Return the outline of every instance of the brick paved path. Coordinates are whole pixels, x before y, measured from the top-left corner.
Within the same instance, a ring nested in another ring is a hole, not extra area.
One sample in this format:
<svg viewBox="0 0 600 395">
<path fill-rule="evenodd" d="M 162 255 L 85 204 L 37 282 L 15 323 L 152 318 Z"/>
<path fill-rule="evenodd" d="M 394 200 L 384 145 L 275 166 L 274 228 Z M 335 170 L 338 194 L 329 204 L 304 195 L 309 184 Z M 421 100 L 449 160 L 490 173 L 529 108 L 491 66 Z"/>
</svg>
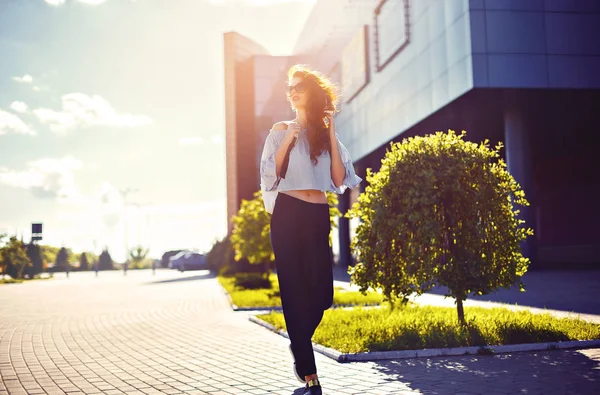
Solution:
<svg viewBox="0 0 600 395">
<path fill-rule="evenodd" d="M 231 311 L 214 278 L 202 272 L 180 273 L 160 270 L 155 277 L 148 271 L 130 271 L 126 277 L 119 272 L 103 273 L 96 279 L 93 273 L 72 273 L 69 280 L 59 273 L 54 280 L 0 286 L 0 394 L 205 394 L 301 394 L 300 386 L 292 377 L 286 339 L 247 321 L 247 313 Z M 477 356 L 345 364 L 339 364 L 317 353 L 317 363 L 327 394 L 600 394 L 600 349 L 577 351 L 559 351 L 492 356 Z"/>
</svg>

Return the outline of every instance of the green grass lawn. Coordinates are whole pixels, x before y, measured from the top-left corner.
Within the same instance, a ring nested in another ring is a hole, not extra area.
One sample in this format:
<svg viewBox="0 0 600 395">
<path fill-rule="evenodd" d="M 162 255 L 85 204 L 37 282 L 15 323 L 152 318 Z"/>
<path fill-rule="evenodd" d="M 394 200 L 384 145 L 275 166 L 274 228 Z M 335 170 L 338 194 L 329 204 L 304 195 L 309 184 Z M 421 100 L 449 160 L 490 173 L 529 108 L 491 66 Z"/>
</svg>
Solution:
<svg viewBox="0 0 600 395">
<path fill-rule="evenodd" d="M 600 339 L 600 325 L 577 319 L 559 319 L 546 314 L 534 314 L 525 311 L 515 312 L 501 308 L 465 307 L 465 316 L 469 325 L 463 328 L 458 323 L 456 309 L 452 308 L 414 305 L 400 306 L 392 311 L 388 306 L 378 309 L 355 308 L 351 309 L 330 309 L 325 312 L 323 320 L 314 335 L 313 341 L 324 346 L 346 353 L 374 351 L 407 350 L 468 346 L 480 346 L 559 341 Z M 279 329 L 286 329 L 282 313 L 272 312 L 256 316 Z"/>
<path fill-rule="evenodd" d="M 5 279 L 0 278 L 0 284 L 11 284 L 27 282 L 38 280 L 45 280 L 50 278 L 52 277 L 36 277 L 32 279 L 14 279 L 9 277 L 3 278 Z"/>
<path fill-rule="evenodd" d="M 234 304 L 239 307 L 277 307 L 281 306 L 281 300 L 279 294 L 279 287 L 276 274 L 271 274 L 269 280 L 272 288 L 246 289 L 236 286 L 235 281 L 235 277 L 227 277 L 219 276 L 218 278 L 220 283 L 230 295 Z M 356 305 L 379 304 L 382 300 L 382 296 L 375 292 L 370 292 L 365 295 L 355 291 L 349 291 L 336 287 L 334 290 L 334 304 L 339 305 Z"/>
<path fill-rule="evenodd" d="M 6 284 L 21 283 L 25 281 L 26 280 L 20 279 L 4 278 L 6 279 L 0 279 L 0 284 Z"/>
</svg>

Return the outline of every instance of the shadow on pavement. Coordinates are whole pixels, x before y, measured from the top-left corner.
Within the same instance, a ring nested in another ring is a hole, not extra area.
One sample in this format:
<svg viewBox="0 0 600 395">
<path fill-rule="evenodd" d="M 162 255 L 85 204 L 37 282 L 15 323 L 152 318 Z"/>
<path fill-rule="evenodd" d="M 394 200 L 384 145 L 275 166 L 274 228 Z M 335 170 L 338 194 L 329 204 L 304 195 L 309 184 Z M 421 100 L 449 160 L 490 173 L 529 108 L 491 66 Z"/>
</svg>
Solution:
<svg viewBox="0 0 600 395">
<path fill-rule="evenodd" d="M 199 274 L 191 276 L 186 276 L 178 278 L 164 280 L 160 280 L 148 282 L 143 285 L 152 285 L 159 284 L 172 283 L 188 281 L 192 281 L 210 278 L 215 278 L 214 274 L 210 272 L 204 272 L 204 271 L 200 274 Z"/>
<path fill-rule="evenodd" d="M 531 271 L 525 274 L 522 279 L 526 292 L 520 292 L 517 286 L 510 289 L 501 289 L 492 294 L 481 296 L 469 296 L 468 300 L 490 301 L 531 307 L 542 308 L 587 314 L 600 314 L 600 305 L 597 301 L 600 294 L 600 270 L 596 269 L 578 270 L 545 270 Z M 338 281 L 349 282 L 350 277 L 343 268 L 335 267 L 334 272 L 334 279 Z M 445 287 L 437 287 L 428 292 L 432 294 L 443 295 L 447 292 Z"/>
<path fill-rule="evenodd" d="M 596 359 L 585 355 L 585 351 L 564 350 L 533 353 L 500 354 L 493 356 L 473 356 L 446 358 L 437 358 L 385 361 L 376 362 L 375 367 L 387 376 L 386 381 L 396 382 L 400 381 L 412 390 L 419 390 L 423 394 L 453 394 L 457 393 L 502 394 L 598 394 L 600 390 L 600 360 L 596 351 Z"/>
<path fill-rule="evenodd" d="M 534 271 L 526 273 L 522 279 L 526 292 L 520 292 L 518 288 L 502 289 L 492 294 L 481 296 L 469 296 L 469 300 L 491 301 L 540 308 L 544 308 L 586 314 L 600 314 L 600 305 L 597 301 L 600 294 L 600 270 L 580 270 L 576 271 L 558 270 L 550 270 L 546 271 Z M 436 287 L 428 293 L 443 295 L 447 292 L 445 287 Z"/>
</svg>

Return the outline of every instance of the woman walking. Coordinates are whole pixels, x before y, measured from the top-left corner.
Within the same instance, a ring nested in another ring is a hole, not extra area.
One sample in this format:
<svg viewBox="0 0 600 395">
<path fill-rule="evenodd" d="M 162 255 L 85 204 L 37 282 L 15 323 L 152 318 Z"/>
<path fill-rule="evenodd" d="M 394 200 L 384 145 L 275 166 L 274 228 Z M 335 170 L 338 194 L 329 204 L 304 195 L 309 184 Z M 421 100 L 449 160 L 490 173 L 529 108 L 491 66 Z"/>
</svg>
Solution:
<svg viewBox="0 0 600 395">
<path fill-rule="evenodd" d="M 291 344 L 290 350 L 294 359 L 294 372 L 299 382 L 306 383 L 305 394 L 320 395 L 322 391 L 317 372 L 311 339 L 323 316 L 323 312 L 333 304 L 333 261 L 329 246 L 330 220 L 326 190 L 342 194 L 348 188 L 355 188 L 362 181 L 355 173 L 350 155 L 336 134 L 333 116 L 337 99 L 334 86 L 325 76 L 303 65 L 295 65 L 288 72 L 288 86 L 287 97 L 296 115 L 295 119 L 274 124 L 265 142 L 260 165 L 261 187 L 266 210 L 271 214 L 271 241 L 274 253 L 284 316 Z"/>
</svg>

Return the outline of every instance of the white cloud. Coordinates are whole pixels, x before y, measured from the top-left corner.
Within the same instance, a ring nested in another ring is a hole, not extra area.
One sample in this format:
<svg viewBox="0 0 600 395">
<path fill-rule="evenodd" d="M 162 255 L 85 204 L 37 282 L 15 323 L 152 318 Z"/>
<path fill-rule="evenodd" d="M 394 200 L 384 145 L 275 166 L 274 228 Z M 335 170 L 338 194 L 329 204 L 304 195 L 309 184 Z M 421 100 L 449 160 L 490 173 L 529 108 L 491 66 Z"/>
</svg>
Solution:
<svg viewBox="0 0 600 395">
<path fill-rule="evenodd" d="M 11 104 L 10 108 L 15 111 L 19 113 L 23 113 L 27 112 L 28 108 L 27 104 L 21 101 L 15 101 Z"/>
<path fill-rule="evenodd" d="M 25 83 L 29 84 L 32 83 L 33 79 L 31 75 L 25 74 L 27 75 L 25 75 L 21 77 L 13 77 L 13 81 L 14 80 L 20 83 Z"/>
<path fill-rule="evenodd" d="M 6 134 L 11 132 L 19 134 L 24 134 L 35 135 L 35 131 L 33 130 L 26 124 L 16 115 L 2 110 L 0 110 L 0 135 Z"/>
<path fill-rule="evenodd" d="M 200 145 L 204 143 L 206 141 L 201 137 L 184 137 L 179 139 L 179 143 L 183 145 Z"/>
<path fill-rule="evenodd" d="M 74 171 L 81 169 L 83 166 L 82 162 L 72 157 L 68 156 L 62 159 L 48 158 L 44 158 L 29 162 L 24 170 L 14 170 L 3 167 L 0 167 L 0 184 L 4 184 L 10 186 L 18 188 L 29 189 L 36 197 L 64 200 L 70 201 L 79 199 L 80 195 L 79 191 L 75 184 L 75 180 Z"/>
<path fill-rule="evenodd" d="M 57 111 L 43 107 L 32 111 L 42 123 L 47 124 L 53 132 L 61 134 L 78 127 L 95 126 L 105 126 L 126 127 L 130 128 L 143 126 L 153 123 L 152 119 L 145 115 L 129 114 L 120 114 L 104 99 L 100 96 L 96 95 L 91 96 L 81 93 L 70 93 L 62 96 L 62 110 Z"/>
</svg>

